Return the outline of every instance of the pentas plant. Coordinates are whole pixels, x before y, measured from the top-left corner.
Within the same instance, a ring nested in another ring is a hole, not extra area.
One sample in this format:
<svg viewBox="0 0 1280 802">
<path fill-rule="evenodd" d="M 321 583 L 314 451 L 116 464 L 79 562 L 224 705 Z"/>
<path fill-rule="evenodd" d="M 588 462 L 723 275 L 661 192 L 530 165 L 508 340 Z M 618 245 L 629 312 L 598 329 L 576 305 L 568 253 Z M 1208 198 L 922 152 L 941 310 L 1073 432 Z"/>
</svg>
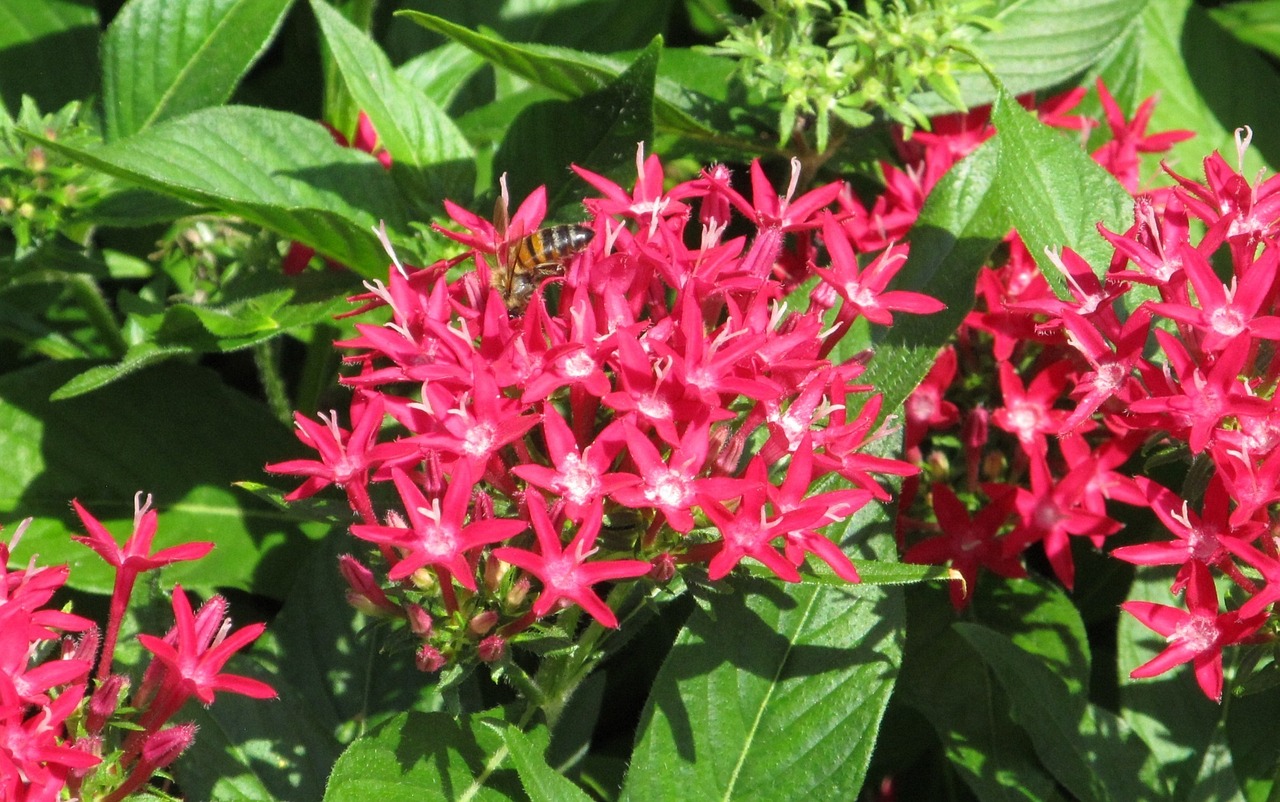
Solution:
<svg viewBox="0 0 1280 802">
<path fill-rule="evenodd" d="M 151 545 L 158 521 L 148 499 L 136 503 L 133 535 L 120 547 L 101 523 L 76 501 L 72 505 L 88 533 L 76 539 L 96 552 L 117 571 L 105 636 L 93 621 L 50 606 L 69 576 L 68 566 L 36 566 L 4 571 L 0 585 L 0 774 L 0 800 L 76 799 L 114 802 L 157 790 L 149 783 L 194 742 L 196 725 L 174 722 L 175 715 L 192 697 L 207 706 L 219 691 L 237 693 L 260 699 L 275 697 L 274 691 L 261 681 L 221 672 L 228 658 L 261 635 L 264 625 L 254 624 L 231 633 L 226 601 L 215 595 L 194 612 L 183 588 L 175 585 L 172 598 L 175 626 L 163 638 L 142 633 L 137 639 L 152 656 L 137 682 L 115 666 L 118 638 L 136 579 L 145 572 L 181 561 L 199 559 L 211 551 L 212 543 L 187 543 L 152 552 Z M 0 565 L 6 565 L 26 525 L 19 526 L 8 543 L 0 543 Z"/>
<path fill-rule="evenodd" d="M 896 313 L 936 312 L 942 304 L 921 294 L 885 290 L 902 259 L 894 252 L 860 265 L 848 233 L 831 209 L 844 190 L 838 182 L 796 196 L 797 163 L 788 190 L 778 193 L 757 163 L 750 167 L 751 198 L 738 193 L 723 166 L 668 187 L 660 160 L 640 151 L 631 190 L 582 168 L 574 168 L 602 197 L 586 199 L 590 244 L 565 259 L 563 275 L 540 282 L 525 308 L 500 293 L 526 268 L 513 255 L 544 222 L 547 198 L 540 188 L 495 223 L 447 203 L 454 226 L 435 229 L 466 247 L 462 256 L 417 270 L 395 263 L 387 280 L 357 300 L 390 312 L 386 324 L 357 323 L 358 336 L 339 344 L 351 351 L 349 424 L 334 413 L 297 419 L 299 436 L 319 457 L 270 465 L 268 470 L 308 477 L 287 499 L 303 499 L 332 484 L 342 489 L 359 519 L 350 533 L 373 546 L 372 558 L 343 557 L 342 568 L 353 601 L 368 612 L 404 619 L 417 642 L 417 664 L 424 670 L 502 659 L 513 640 L 573 634 L 581 611 L 592 618 L 594 638 L 636 609 L 630 589 L 664 584 L 690 571 L 716 581 L 745 562 L 757 563 L 784 581 L 797 582 L 809 554 L 850 583 L 859 573 L 830 530 L 872 501 L 890 498 L 877 476 L 915 473 L 905 462 L 865 453 L 878 436 L 879 396 L 858 381 L 866 358 L 833 358 L 840 336 L 859 318 L 888 326 Z M 748 236 L 725 237 L 730 226 L 748 230 Z M 811 294 L 799 288 L 810 279 L 819 283 Z"/>
<path fill-rule="evenodd" d="M 1131 601 L 1123 609 L 1170 642 L 1168 648 L 1131 674 L 1146 678 L 1191 661 L 1202 692 L 1216 700 L 1223 694 L 1223 651 L 1227 646 L 1272 638 L 1276 625 L 1269 615 L 1280 594 L 1275 527 L 1280 436 L 1277 429 L 1275 341 L 1280 338 L 1276 179 L 1251 181 L 1216 153 L 1206 160 L 1203 183 L 1169 172 L 1176 186 L 1135 196 L 1135 224 L 1126 232 L 1099 231 L 1115 249 L 1110 265 L 1091 265 L 1070 250 L 1049 254 L 1070 292 L 1057 297 L 1014 234 L 1006 263 L 980 275 L 975 309 L 905 407 L 907 454 L 924 472 L 908 480 L 899 528 L 909 561 L 951 563 L 968 581 L 951 586 L 953 604 L 966 606 L 981 567 L 1009 577 L 1026 575 L 1023 554 L 1034 545 L 1068 589 L 1075 581 L 1072 541 L 1083 537 L 1100 549 L 1122 528 L 1109 502 L 1147 508 L 1162 523 L 1167 539 L 1115 547 L 1112 556 L 1135 564 L 1179 566 L 1170 591 L 1183 595 L 1183 607 Z M 1144 134 L 1150 101 L 1126 124 L 1100 86 L 1114 139 L 1093 155 L 1131 191 L 1136 188 L 1136 153 L 1161 150 L 1189 133 Z M 1176 490 L 1145 474 L 1140 454 L 1156 452 L 1164 463 L 1182 461 L 1190 472 Z M 958 148 L 926 150 L 924 157 L 944 162 L 971 139 Z M 1215 575 L 1232 588 L 1220 602 Z M 1249 137 L 1237 135 L 1241 161 Z"/>
</svg>

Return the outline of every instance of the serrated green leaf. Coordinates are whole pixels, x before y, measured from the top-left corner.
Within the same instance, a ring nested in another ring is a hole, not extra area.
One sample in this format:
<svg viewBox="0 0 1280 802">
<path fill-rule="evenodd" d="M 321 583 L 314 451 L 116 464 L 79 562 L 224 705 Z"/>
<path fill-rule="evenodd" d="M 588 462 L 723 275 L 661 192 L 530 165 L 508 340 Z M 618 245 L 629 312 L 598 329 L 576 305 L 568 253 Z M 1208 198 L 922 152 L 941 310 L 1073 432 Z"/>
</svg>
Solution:
<svg viewBox="0 0 1280 802">
<path fill-rule="evenodd" d="M 1003 8 L 995 15 L 999 27 L 975 36 L 973 45 L 1010 93 L 1017 95 L 1058 85 L 1082 73 L 1108 56 L 1112 48 L 1137 25 L 1139 16 L 1147 5 L 1163 8 L 1163 3 L 1151 3 L 1147 0 L 1076 0 L 1068 4 L 1057 0 L 1024 0 L 1002 3 Z M 997 96 L 987 76 L 979 71 L 955 74 L 965 100 L 970 107 L 990 102 Z M 954 110 L 935 95 L 926 95 L 919 104 L 930 115 Z"/>
<path fill-rule="evenodd" d="M 1240 40 L 1273 56 L 1280 56 L 1280 3 L 1275 0 L 1242 0 L 1228 5 L 1208 9 L 1209 16 L 1229 31 Z"/>
<path fill-rule="evenodd" d="M 991 116 L 1001 142 L 999 167 L 992 189 L 992 201 L 1002 207 L 1005 217 L 1017 231 L 1059 297 L 1071 298 L 1064 277 L 1045 256 L 1045 248 L 1059 250 L 1067 246 L 1079 254 L 1100 274 L 1108 269 L 1113 249 L 1095 228 L 1101 222 L 1113 231 L 1124 231 L 1132 222 L 1132 196 L 1081 149 L 1078 141 L 1042 124 L 1007 94 L 1001 94 Z"/>
<path fill-rule="evenodd" d="M 442 109 L 447 109 L 469 79 L 487 63 L 476 53 L 456 42 L 449 42 L 441 46 L 422 53 L 397 67 L 396 71 L 399 76 L 420 91 Z"/>
<path fill-rule="evenodd" d="M 1122 717 L 1147 744 L 1160 763 L 1164 780 L 1180 799 L 1241 799 L 1239 784 L 1230 765 L 1222 766 L 1219 755 L 1224 748 L 1223 716 L 1236 704 L 1249 703 L 1230 699 L 1230 683 L 1222 706 L 1206 698 L 1196 682 L 1190 665 L 1180 666 L 1157 677 L 1135 680 L 1128 677 L 1129 672 L 1151 659 L 1169 645 L 1164 638 L 1150 630 L 1129 615 L 1121 615 L 1117 634 L 1117 653 Z M 1177 604 L 1169 589 L 1175 572 L 1171 569 L 1139 567 L 1129 594 L 1130 600 L 1151 601 L 1173 605 Z"/>
<path fill-rule="evenodd" d="M 415 712 L 396 717 L 369 735 L 354 742 L 337 761 L 330 776 L 324 798 L 325 802 L 428 802 L 467 799 L 479 802 L 519 800 L 521 789 L 514 771 L 508 768 L 498 768 L 506 751 L 499 735 L 475 717 Z"/>
<path fill-rule="evenodd" d="M 278 232 L 285 237 L 309 243 L 319 251 L 370 277 L 385 274 L 387 256 L 371 229 L 382 219 L 392 233 L 407 227 L 395 186 L 380 164 L 367 154 L 336 145 L 323 127 L 293 115 L 263 109 L 229 106 L 198 111 L 157 125 L 110 145 L 80 150 L 30 134 L 50 148 L 110 174 L 190 202 L 212 206 Z"/>
<path fill-rule="evenodd" d="M 276 670 L 269 671 L 260 663 L 238 655 L 227 666 L 227 672 L 254 677 L 274 687 L 279 697 L 272 700 L 257 700 L 231 694 L 220 694 L 210 708 L 190 704 L 178 718 L 196 723 L 200 731 L 194 743 L 172 768 L 188 799 L 269 801 L 273 800 L 318 799 L 323 791 L 323 780 L 340 751 L 333 737 L 333 728 L 320 711 L 326 710 L 322 696 L 304 695 Z"/>
<path fill-rule="evenodd" d="M 131 347 L 118 362 L 91 367 L 78 374 L 50 394 L 50 400 L 63 401 L 98 390 L 135 373 L 143 369 L 167 360 L 192 355 L 192 349 L 183 346 L 167 347 L 150 342 L 145 342 Z"/>
<path fill-rule="evenodd" d="M 0 448 L 7 457 L 0 468 L 0 514 L 6 523 L 32 515 L 35 520 L 18 548 L 18 560 L 39 552 L 42 563 L 70 563 L 70 585 L 83 591 L 110 592 L 115 572 L 88 549 L 70 540 L 70 535 L 84 530 L 67 505 L 75 497 L 121 539 L 132 527 L 134 493 L 152 493 L 161 518 L 155 548 L 196 540 L 214 540 L 219 546 L 206 558 L 165 568 L 163 582 L 181 581 L 189 589 L 246 588 L 271 596 L 288 587 L 297 565 L 296 552 L 308 543 L 288 517 L 264 507 L 229 486 L 235 480 L 262 477 L 262 465 L 292 456 L 299 449 L 289 430 L 272 416 L 265 406 L 238 393 L 209 371 L 170 360 L 117 382 L 87 397 L 52 402 L 48 396 L 85 366 L 77 363 L 46 363 L 0 377 Z"/>
<path fill-rule="evenodd" d="M 1034 656 L 1023 651 L 994 630 L 976 624 L 956 623 L 953 628 L 978 652 L 1009 695 L 1013 718 L 1028 734 L 1037 755 L 1049 771 L 1076 798 L 1083 800 L 1157 800 L 1167 795 L 1154 773 L 1154 761 L 1145 744 L 1119 719 L 1088 704 L 1083 696 L 1074 693 Z"/>
<path fill-rule="evenodd" d="M 892 287 L 925 293 L 946 303 L 946 309 L 934 315 L 899 314 L 875 346 L 875 354 L 862 378 L 884 396 L 883 415 L 896 411 L 933 365 L 939 349 L 953 334 L 974 304 L 974 290 L 977 273 L 1010 228 L 1004 211 L 991 197 L 1001 157 L 999 137 L 988 141 L 951 168 L 931 192 L 910 235 L 910 255 Z"/>
<path fill-rule="evenodd" d="M 165 0 L 129 0 L 114 19 L 103 38 L 103 84 L 107 139 L 113 140 L 129 136 L 160 121 L 206 107 L 222 104 L 230 98 L 237 84 L 270 43 L 293 0 L 186 0 L 176 3 Z"/>
<path fill-rule="evenodd" d="M 986 582 L 985 578 L 976 592 L 974 602 L 975 612 L 981 623 L 1003 634 L 1017 647 L 1028 654 L 1033 655 L 1062 681 L 1073 696 L 1088 697 L 1091 656 L 1087 633 L 1079 612 L 1066 593 L 1057 585 L 1034 579 Z"/>
<path fill-rule="evenodd" d="M 87 99 L 98 89 L 96 54 L 98 33 L 98 15 L 95 5 L 74 0 L 0 0 L 0 100 L 9 112 L 17 113 L 24 94 L 33 97 L 44 111 L 56 109 L 71 101 Z"/>
<path fill-rule="evenodd" d="M 1275 99 L 1280 93 L 1280 80 L 1273 66 L 1253 50 L 1241 46 L 1192 0 L 1166 0 L 1149 4 L 1142 17 L 1140 97 L 1159 96 L 1148 130 L 1157 131 L 1178 129 L 1195 131 L 1198 136 L 1175 145 L 1168 159 L 1175 170 L 1199 179 L 1203 157 L 1219 149 L 1233 166 L 1236 162 L 1233 132 L 1244 124 L 1252 127 L 1254 147 L 1245 153 L 1243 175 L 1252 176 L 1265 164 L 1280 165 L 1280 129 L 1268 124 Z"/>
<path fill-rule="evenodd" d="M 653 140 L 653 86 L 662 40 L 656 39 L 622 74 L 603 88 L 571 101 L 544 101 L 525 108 L 507 132 L 504 142 L 495 155 L 494 172 L 508 174 L 508 185 L 513 197 L 524 197 L 540 185 L 547 185 L 549 210 L 580 206 L 580 194 L 572 189 L 582 184 L 566 169 L 571 162 L 629 183 L 624 175 L 634 181 L 634 154 L 638 143 Z M 566 120 L 575 121 L 571 127 L 563 125 Z"/>
<path fill-rule="evenodd" d="M 368 115 L 378 133 L 379 141 L 391 156 L 393 172 L 413 173 L 406 180 L 420 204 L 437 203 L 444 197 L 469 199 L 475 182 L 473 150 L 451 119 L 434 102 L 396 72 L 381 49 L 324 0 L 311 0 L 311 5 L 342 80 L 356 105 Z"/>
<path fill-rule="evenodd" d="M 633 802 L 675 799 L 855 799 L 863 781 L 878 727 L 894 684 L 901 646 L 902 609 L 899 591 L 867 588 L 840 589 L 807 587 L 781 589 L 752 580 L 738 585 L 739 593 L 714 596 L 708 609 L 694 612 L 661 669 L 645 711 L 622 797 Z"/>
<path fill-rule="evenodd" d="M 911 706 L 928 720 L 940 740 L 952 767 L 980 800 L 996 802 L 1029 802 L 1033 800 L 1061 800 L 1052 778 L 1047 775 L 1031 749 L 1025 733 L 1009 718 L 1010 702 L 999 686 L 993 683 L 980 656 L 951 628 L 956 616 L 944 594 L 916 588 L 907 592 L 909 628 L 897 699 Z"/>
<path fill-rule="evenodd" d="M 619 76 L 626 68 L 626 63 L 616 58 L 562 48 L 531 44 L 513 44 L 491 36 L 478 33 L 435 16 L 418 12 L 404 11 L 398 14 L 464 45 L 496 65 L 569 98 L 579 97 L 599 90 Z M 659 129 L 701 141 L 715 143 L 742 151 L 755 152 L 759 145 L 756 140 L 725 133 L 720 123 L 734 118 L 734 112 L 724 104 L 661 77 L 655 84 L 654 120 Z"/>
<path fill-rule="evenodd" d="M 531 737 L 512 726 L 507 726 L 501 733 L 526 793 L 532 802 L 590 802 L 591 798 L 573 783 L 547 764 L 543 757 L 546 738 L 544 731 L 541 745 L 535 743 Z"/>
<path fill-rule="evenodd" d="M 945 566 L 923 565 L 874 560 L 852 560 L 861 580 L 858 584 L 869 585 L 904 585 L 925 582 L 951 581 L 959 577 Z M 836 587 L 848 587 L 850 583 L 836 575 L 828 565 L 816 560 L 802 575 L 800 584 L 807 584 Z M 744 564 L 747 573 L 759 579 L 776 580 L 776 575 L 763 566 L 753 562 Z"/>
</svg>

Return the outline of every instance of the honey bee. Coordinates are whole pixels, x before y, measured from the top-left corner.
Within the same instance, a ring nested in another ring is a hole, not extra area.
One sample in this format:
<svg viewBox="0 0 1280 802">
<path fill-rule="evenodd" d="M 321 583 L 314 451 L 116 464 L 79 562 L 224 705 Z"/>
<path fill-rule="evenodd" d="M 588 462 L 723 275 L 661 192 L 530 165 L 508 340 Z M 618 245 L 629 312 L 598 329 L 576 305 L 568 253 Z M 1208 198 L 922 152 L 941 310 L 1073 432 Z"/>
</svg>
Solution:
<svg viewBox="0 0 1280 802">
<path fill-rule="evenodd" d="M 520 314 L 526 308 L 541 279 L 562 274 L 569 259 L 584 250 L 594 237 L 595 232 L 583 224 L 561 224 L 540 229 L 508 243 L 498 254 L 498 267 L 490 272 L 490 282 L 492 289 L 500 293 L 508 309 L 513 313 Z M 495 206 L 494 224 L 499 236 L 506 238 L 508 221 L 504 184 L 504 195 Z"/>
<path fill-rule="evenodd" d="M 546 277 L 561 274 L 568 259 L 584 250 L 594 237 L 595 231 L 582 224 L 563 224 L 540 229 L 508 245 L 504 264 L 490 274 L 492 287 L 501 294 L 509 310 L 520 313 L 527 306 L 539 282 Z"/>
</svg>

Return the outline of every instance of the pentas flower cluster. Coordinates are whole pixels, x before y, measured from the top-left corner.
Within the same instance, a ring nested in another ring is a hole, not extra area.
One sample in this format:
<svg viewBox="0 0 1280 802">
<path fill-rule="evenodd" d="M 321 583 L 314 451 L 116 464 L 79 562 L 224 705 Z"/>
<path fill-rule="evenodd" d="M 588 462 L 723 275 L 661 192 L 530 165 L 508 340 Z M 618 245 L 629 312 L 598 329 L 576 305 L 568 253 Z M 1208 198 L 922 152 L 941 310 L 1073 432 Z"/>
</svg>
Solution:
<svg viewBox="0 0 1280 802">
<path fill-rule="evenodd" d="M 1168 641 L 1168 648 L 1131 674 L 1147 678 L 1189 661 L 1206 696 L 1220 700 L 1223 686 L 1222 650 L 1259 637 L 1280 591 L 1280 558 L 1274 536 L 1280 472 L 1280 411 L 1274 395 L 1280 364 L 1273 359 L 1280 334 L 1277 273 L 1278 179 L 1251 181 L 1216 153 L 1206 160 L 1203 183 L 1172 173 L 1175 187 L 1135 197 L 1135 224 L 1126 232 L 1099 231 L 1115 249 L 1110 265 L 1090 265 L 1072 251 L 1049 255 L 1070 291 L 1059 299 L 1014 234 L 1006 263 L 981 273 L 976 308 L 905 407 L 908 456 L 925 468 L 922 477 L 909 479 L 903 493 L 917 496 L 900 521 L 908 561 L 950 562 L 968 581 L 952 587 L 953 604 L 965 606 L 980 567 L 1010 577 L 1026 575 L 1022 555 L 1035 545 L 1067 588 L 1074 584 L 1073 540 L 1082 538 L 1099 548 L 1122 527 L 1108 512 L 1108 501 L 1148 508 L 1165 528 L 1165 540 L 1114 547 L 1113 556 L 1135 564 L 1179 566 L 1171 591 L 1184 596 L 1182 608 L 1148 602 L 1128 602 L 1123 608 Z M 1138 152 L 1161 150 L 1189 133 L 1143 134 L 1151 103 L 1147 101 L 1127 128 L 1100 87 L 1114 139 L 1093 155 L 1132 191 Z M 1143 446 L 1195 465 L 1194 477 L 1177 491 L 1135 471 Z M 1227 576 L 1241 598 L 1224 610 L 1213 576 Z"/>
<path fill-rule="evenodd" d="M 874 474 L 910 475 L 914 467 L 863 451 L 878 435 L 879 398 L 858 382 L 863 363 L 829 359 L 841 333 L 858 317 L 889 325 L 895 312 L 929 313 L 942 306 L 924 295 L 885 289 L 902 260 L 891 254 L 861 266 L 846 229 L 830 209 L 844 191 L 837 182 L 795 197 L 796 168 L 789 190 L 780 194 L 753 163 L 750 200 L 736 190 L 723 166 L 668 188 L 659 159 L 638 153 L 636 183 L 628 190 L 593 172 L 575 169 L 602 197 L 586 199 L 590 244 L 565 258 L 563 276 L 541 280 L 526 309 L 501 297 L 520 241 L 543 226 L 546 200 L 541 188 L 495 224 L 448 203 L 456 228 L 436 228 L 468 249 L 457 259 L 414 270 L 393 264 L 388 281 L 360 299 L 391 313 L 385 325 L 358 324 L 358 336 L 340 344 L 352 350 L 350 427 L 333 414 L 297 419 L 299 436 L 319 457 L 267 466 L 269 470 L 309 477 L 288 499 L 302 499 L 331 484 L 342 488 L 360 520 L 350 532 L 378 549 L 373 564 L 346 557 L 341 564 L 354 602 L 371 612 L 404 617 L 418 640 L 418 666 L 433 671 L 466 654 L 497 661 L 513 636 L 565 607 L 584 611 L 605 628 L 619 625 L 617 605 L 604 595 L 609 586 L 644 577 L 664 583 L 682 566 L 701 565 L 713 581 L 749 560 L 794 583 L 809 554 L 852 583 L 859 575 L 838 542 L 839 524 L 872 500 L 890 497 Z M 795 297 L 797 284 L 815 275 L 824 290 Z M 826 258 L 816 266 L 815 235 L 825 244 Z M 747 229 L 749 236 L 725 237 L 731 225 Z"/>
<path fill-rule="evenodd" d="M 221 690 L 259 698 L 274 697 L 273 689 L 253 679 L 220 673 L 229 656 L 258 637 L 264 626 L 252 625 L 231 633 L 226 601 L 215 595 L 195 613 L 180 586 L 172 593 L 176 626 L 163 637 L 138 635 L 140 642 L 153 656 L 132 693 L 130 676 L 113 672 L 115 648 L 133 586 L 141 573 L 180 561 L 198 559 L 212 549 L 211 543 L 190 543 L 150 552 L 158 520 L 149 500 L 136 506 L 134 531 L 123 547 L 118 545 L 104 527 L 76 501 L 73 506 L 89 534 L 75 539 L 90 547 L 117 570 L 106 636 L 88 619 L 49 606 L 68 577 L 68 566 L 5 569 L 25 526 L 20 526 L 8 543 L 0 543 L 0 729 L 0 799 L 16 802 L 73 798 L 117 802 L 142 790 L 193 742 L 197 729 L 190 723 L 173 723 L 174 715 L 192 696 L 207 706 Z"/>
</svg>

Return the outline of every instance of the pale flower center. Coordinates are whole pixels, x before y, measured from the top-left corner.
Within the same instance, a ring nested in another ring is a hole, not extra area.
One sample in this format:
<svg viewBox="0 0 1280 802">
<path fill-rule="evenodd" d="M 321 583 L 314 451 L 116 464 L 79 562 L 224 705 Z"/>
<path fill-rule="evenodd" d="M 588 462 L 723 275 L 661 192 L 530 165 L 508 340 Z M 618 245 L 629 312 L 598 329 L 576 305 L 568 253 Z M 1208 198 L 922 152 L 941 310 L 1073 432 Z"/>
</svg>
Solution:
<svg viewBox="0 0 1280 802">
<path fill-rule="evenodd" d="M 486 456 L 492 452 L 495 444 L 495 430 L 492 424 L 485 423 L 472 426 L 467 432 L 463 444 L 463 449 L 468 456 L 477 457 Z"/>
<path fill-rule="evenodd" d="M 455 533 L 452 529 L 437 523 L 429 523 L 420 531 L 420 542 L 423 552 L 433 560 L 450 557 L 456 552 L 455 544 L 456 538 Z"/>
<path fill-rule="evenodd" d="M 1111 394 L 1121 387 L 1126 374 L 1125 370 L 1119 363 L 1111 362 L 1099 366 L 1095 374 L 1095 386 Z"/>
<path fill-rule="evenodd" d="M 939 398 L 935 392 L 919 390 L 909 397 L 907 404 L 907 412 L 910 419 L 921 421 L 931 420 L 937 414 Z"/>
<path fill-rule="evenodd" d="M 670 405 L 662 398 L 655 394 L 647 394 L 637 399 L 637 410 L 646 417 L 653 420 L 666 420 L 672 418 L 672 410 Z"/>
<path fill-rule="evenodd" d="M 1214 617 L 1207 615 L 1193 615 L 1184 622 L 1178 626 L 1168 638 L 1169 642 L 1179 642 L 1195 653 L 1201 653 L 1211 650 L 1215 646 L 1219 633 Z"/>
<path fill-rule="evenodd" d="M 1216 559 L 1221 549 L 1216 535 L 1211 531 L 1197 527 L 1191 529 L 1188 535 L 1188 551 L 1191 557 L 1203 563 L 1211 563 Z"/>
<path fill-rule="evenodd" d="M 852 282 L 846 285 L 846 291 L 852 303 L 857 306 L 866 308 L 875 306 L 876 298 L 875 294 L 860 285 Z"/>
<path fill-rule="evenodd" d="M 646 500 L 665 508 L 682 509 L 687 506 L 687 501 L 691 494 L 688 477 L 682 472 L 671 469 L 659 469 L 654 476 L 650 478 L 645 494 Z"/>
<path fill-rule="evenodd" d="M 567 455 L 564 461 L 562 471 L 556 476 L 556 482 L 569 502 L 576 504 L 584 504 L 599 494 L 600 484 L 597 472 L 593 469 L 577 455 Z"/>
<path fill-rule="evenodd" d="M 1245 322 L 1242 315 L 1231 306 L 1215 309 L 1209 316 L 1209 321 L 1214 331 L 1223 336 L 1234 336 L 1245 329 Z"/>
<path fill-rule="evenodd" d="M 1008 408 L 1008 420 L 1011 427 L 1017 431 L 1019 438 L 1031 438 L 1038 430 L 1041 420 L 1041 416 L 1035 407 L 1024 404 L 1017 404 Z"/>
<path fill-rule="evenodd" d="M 578 351 L 563 361 L 563 369 L 566 376 L 577 379 L 581 379 L 587 377 L 595 370 L 596 366 L 595 361 L 584 351 Z"/>
</svg>

